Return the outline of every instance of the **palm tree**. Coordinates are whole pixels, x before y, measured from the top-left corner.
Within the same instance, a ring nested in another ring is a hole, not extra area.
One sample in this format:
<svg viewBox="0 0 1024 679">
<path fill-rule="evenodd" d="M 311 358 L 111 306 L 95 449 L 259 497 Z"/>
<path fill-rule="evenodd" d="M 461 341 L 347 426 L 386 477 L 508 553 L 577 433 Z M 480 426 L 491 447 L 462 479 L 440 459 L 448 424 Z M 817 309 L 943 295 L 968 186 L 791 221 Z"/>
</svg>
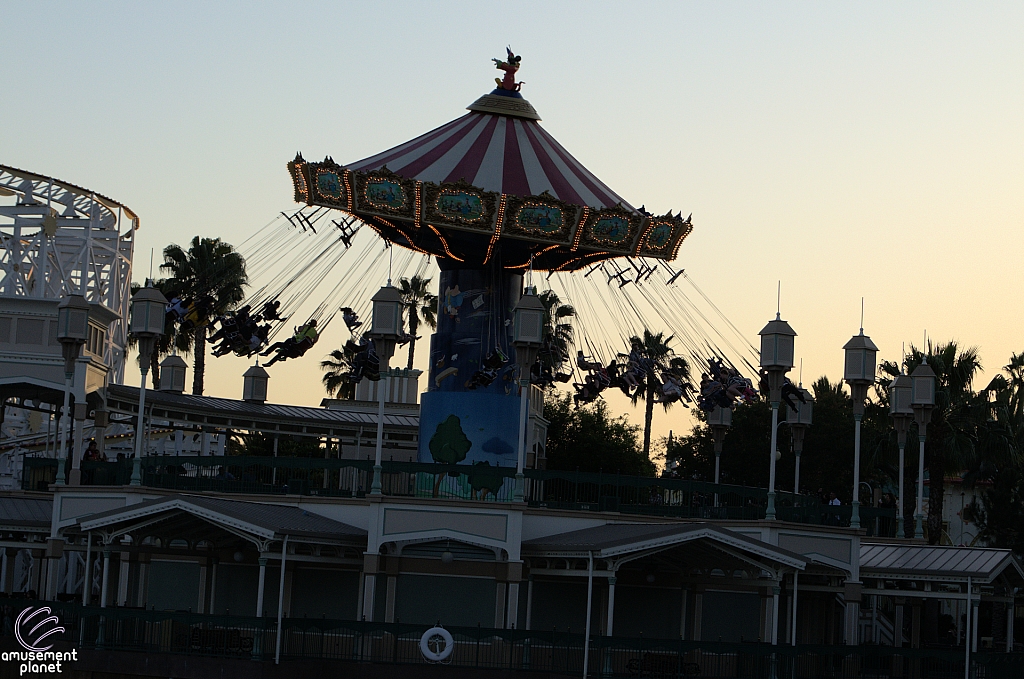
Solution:
<svg viewBox="0 0 1024 679">
<path fill-rule="evenodd" d="M 163 333 L 155 344 L 149 359 L 151 379 L 154 391 L 159 389 L 160 369 L 160 360 L 176 349 L 184 353 L 191 353 L 193 335 L 188 333 L 176 333 L 173 321 L 166 320 Z M 160 279 L 153 282 L 153 287 L 159 290 L 166 296 L 170 291 L 169 282 L 165 279 Z M 127 338 L 127 350 L 138 347 L 138 339 L 133 333 L 129 332 Z M 131 290 L 133 296 L 143 286 L 137 283 L 132 283 Z M 139 357 L 140 363 L 143 357 Z"/>
<path fill-rule="evenodd" d="M 959 473 L 980 465 L 983 450 L 978 446 L 979 438 L 985 436 L 984 428 L 988 412 L 987 398 L 971 390 L 973 380 L 982 367 L 976 347 L 961 349 L 955 341 L 940 345 L 928 345 L 927 354 L 913 347 L 904 360 L 907 372 L 911 372 L 925 360 L 936 374 L 935 406 L 927 430 L 925 453 L 925 463 L 929 476 L 929 497 L 927 523 L 930 544 L 938 544 L 941 539 L 945 478 L 948 473 Z M 881 371 L 892 376 L 899 374 L 899 366 L 892 362 L 882 362 Z M 985 445 L 989 453 L 995 449 L 990 445 Z"/>
<path fill-rule="evenodd" d="M 562 304 L 560 299 L 554 291 L 549 289 L 539 294 L 538 298 L 544 306 L 544 328 L 543 335 L 545 342 L 545 346 L 538 357 L 542 364 L 553 371 L 557 371 L 569 355 L 569 347 L 573 340 L 573 327 L 568 320 L 575 317 L 575 310 L 570 304 Z"/>
<path fill-rule="evenodd" d="M 414 275 L 411 279 L 401 278 L 400 283 L 400 292 L 403 304 L 408 311 L 408 325 L 410 338 L 407 368 L 411 370 L 413 366 L 417 332 L 420 322 L 424 323 L 432 329 L 436 329 L 437 297 L 429 291 L 430 278 L 422 278 L 418 275 Z"/>
<path fill-rule="evenodd" d="M 330 398 L 336 396 L 340 399 L 352 400 L 355 396 L 355 383 L 351 381 L 352 363 L 355 354 L 343 348 L 331 351 L 327 359 L 321 362 L 320 367 L 325 373 L 321 379 Z"/>
<path fill-rule="evenodd" d="M 645 412 L 643 453 L 649 460 L 651 431 L 654 405 L 658 400 L 657 395 L 659 391 L 658 375 L 662 372 L 672 372 L 676 374 L 680 372 L 688 378 L 690 370 L 687 362 L 681 357 L 677 357 L 669 345 L 675 336 L 664 337 L 662 332 L 654 334 L 645 328 L 642 339 L 637 335 L 630 338 L 630 344 L 640 343 L 644 356 L 650 361 L 643 390 L 637 389 L 631 396 L 634 406 L 642 397 L 645 401 Z M 663 407 L 667 410 L 672 403 L 662 400 Z"/>
<path fill-rule="evenodd" d="M 180 246 L 172 244 L 164 248 L 164 263 L 160 267 L 173 275 L 167 282 L 172 293 L 195 301 L 206 295 L 213 299 L 212 310 L 213 315 L 222 314 L 231 309 L 244 298 L 244 287 L 248 282 L 244 258 L 234 250 L 233 246 L 216 238 L 203 238 L 196 236 L 192 240 L 187 251 Z M 195 328 L 193 341 L 195 361 L 192 394 L 203 395 L 206 351 L 206 324 Z"/>
</svg>

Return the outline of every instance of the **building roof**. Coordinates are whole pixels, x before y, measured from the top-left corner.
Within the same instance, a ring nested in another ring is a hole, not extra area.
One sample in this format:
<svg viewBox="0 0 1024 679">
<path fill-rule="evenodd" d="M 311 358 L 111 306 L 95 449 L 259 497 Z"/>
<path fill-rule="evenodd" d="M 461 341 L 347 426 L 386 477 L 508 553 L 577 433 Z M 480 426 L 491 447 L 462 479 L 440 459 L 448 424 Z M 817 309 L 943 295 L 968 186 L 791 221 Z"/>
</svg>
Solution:
<svg viewBox="0 0 1024 679">
<path fill-rule="evenodd" d="M 273 504 L 230 500 L 200 496 L 176 495 L 152 500 L 82 518 L 78 524 L 83 531 L 112 529 L 116 533 L 130 532 L 133 526 L 142 522 L 149 523 L 154 516 L 170 512 L 183 512 L 234 530 L 238 530 L 266 540 L 282 539 L 285 535 L 297 538 L 320 539 L 334 541 L 364 541 L 367 534 L 365 530 L 310 512 L 299 507 Z"/>
<path fill-rule="evenodd" d="M 925 579 L 966 580 L 967 576 L 979 582 L 991 582 L 1009 569 L 1009 574 L 1018 579 L 1024 579 L 1024 571 L 1010 550 L 990 548 L 889 544 L 862 544 L 860 550 L 860 566 L 862 577 L 883 576 L 896 579 Z"/>
<path fill-rule="evenodd" d="M 610 208 L 620 204 L 627 209 L 633 209 L 627 202 L 589 171 L 534 120 L 497 114 L 474 111 L 396 147 L 348 165 L 349 169 L 358 171 L 377 170 L 384 167 L 408 179 L 436 183 L 465 181 L 486 191 L 522 197 L 535 196 L 545 192 L 568 203 L 596 208 Z"/>
<path fill-rule="evenodd" d="M 146 400 L 147 408 L 153 408 L 153 418 L 263 431 L 278 431 L 291 434 L 330 435 L 362 425 L 375 427 L 377 423 L 376 413 L 353 410 L 339 410 L 271 403 L 257 403 L 222 398 L 171 393 L 147 389 Z M 138 413 L 139 388 L 123 385 L 111 385 L 107 387 L 107 406 L 113 411 L 132 414 Z M 385 410 L 384 422 L 385 428 L 405 428 L 418 429 L 418 416 L 389 414 Z"/>
<path fill-rule="evenodd" d="M 10 529 L 15 530 L 34 529 L 43 530 L 49 532 L 51 524 L 53 503 L 51 498 L 42 498 L 22 497 L 5 495 L 0 502 L 0 529 Z"/>
<path fill-rule="evenodd" d="M 802 556 L 784 549 L 755 540 L 726 529 L 706 523 L 666 524 L 646 524 L 624 523 L 620 524 L 608 524 L 524 541 L 523 546 L 527 551 L 554 554 L 582 554 L 593 553 L 595 557 L 603 558 L 614 557 L 630 553 L 672 546 L 696 540 L 707 540 L 791 567 L 803 569 L 808 561 Z"/>
</svg>

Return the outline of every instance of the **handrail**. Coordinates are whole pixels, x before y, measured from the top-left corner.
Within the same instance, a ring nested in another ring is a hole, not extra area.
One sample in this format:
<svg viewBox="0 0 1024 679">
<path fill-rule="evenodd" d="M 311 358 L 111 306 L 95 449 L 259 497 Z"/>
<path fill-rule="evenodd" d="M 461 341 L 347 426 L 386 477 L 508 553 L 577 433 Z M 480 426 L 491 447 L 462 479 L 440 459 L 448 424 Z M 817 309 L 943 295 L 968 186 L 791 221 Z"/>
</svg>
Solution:
<svg viewBox="0 0 1024 679">
<path fill-rule="evenodd" d="M 765 489 L 668 477 L 642 477 L 617 474 L 532 469 L 525 471 L 525 500 L 531 507 L 720 520 L 726 519 L 763 520 L 768 497 Z M 373 461 L 332 458 L 249 456 L 162 456 L 143 457 L 143 486 L 190 492 L 309 495 L 336 497 L 363 497 L 369 492 Z M 430 497 L 507 503 L 513 501 L 514 467 L 386 461 L 382 463 L 383 495 L 401 497 Z M 776 504 L 779 520 L 835 526 L 849 525 L 851 506 L 822 506 L 817 497 L 780 492 Z M 108 462 L 85 462 L 81 463 L 83 485 L 126 485 L 131 477 L 131 459 Z M 23 489 L 44 491 L 56 476 L 57 461 L 50 458 L 25 457 Z M 870 534 L 892 535 L 895 529 L 895 509 L 861 507 L 862 525 Z"/>
</svg>

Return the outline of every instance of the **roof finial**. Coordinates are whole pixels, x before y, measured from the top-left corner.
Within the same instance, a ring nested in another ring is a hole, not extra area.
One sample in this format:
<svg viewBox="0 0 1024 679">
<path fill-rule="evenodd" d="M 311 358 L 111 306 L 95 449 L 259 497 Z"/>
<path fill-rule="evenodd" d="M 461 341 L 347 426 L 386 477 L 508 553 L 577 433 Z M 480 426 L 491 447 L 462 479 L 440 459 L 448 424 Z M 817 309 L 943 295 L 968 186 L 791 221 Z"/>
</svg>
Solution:
<svg viewBox="0 0 1024 679">
<path fill-rule="evenodd" d="M 518 92 L 525 82 L 515 82 L 515 74 L 520 69 L 521 56 L 514 55 L 509 45 L 507 48 L 507 61 L 502 61 L 498 59 L 492 59 L 498 70 L 503 70 L 505 73 L 504 77 L 495 79 L 499 89 Z"/>
</svg>

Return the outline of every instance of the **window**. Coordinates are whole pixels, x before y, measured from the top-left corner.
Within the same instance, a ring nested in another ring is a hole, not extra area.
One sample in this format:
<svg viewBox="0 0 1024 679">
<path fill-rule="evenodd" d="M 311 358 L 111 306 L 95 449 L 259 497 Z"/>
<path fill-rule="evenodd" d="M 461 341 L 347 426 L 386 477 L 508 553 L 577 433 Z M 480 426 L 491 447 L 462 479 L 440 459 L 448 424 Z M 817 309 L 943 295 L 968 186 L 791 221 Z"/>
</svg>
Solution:
<svg viewBox="0 0 1024 679">
<path fill-rule="evenodd" d="M 101 328 L 90 324 L 89 328 L 88 339 L 86 345 L 86 351 L 94 355 L 102 357 L 104 349 L 105 339 L 105 331 Z"/>
</svg>

